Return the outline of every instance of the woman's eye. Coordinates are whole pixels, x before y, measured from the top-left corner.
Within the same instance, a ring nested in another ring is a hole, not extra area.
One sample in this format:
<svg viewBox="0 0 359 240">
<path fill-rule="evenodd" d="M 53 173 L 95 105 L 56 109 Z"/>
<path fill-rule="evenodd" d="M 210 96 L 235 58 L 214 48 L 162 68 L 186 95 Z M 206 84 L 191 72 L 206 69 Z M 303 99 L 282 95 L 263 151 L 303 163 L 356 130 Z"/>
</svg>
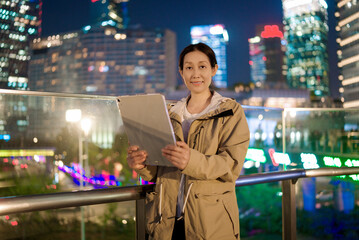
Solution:
<svg viewBox="0 0 359 240">
<path fill-rule="evenodd" d="M 192 67 L 186 67 L 187 71 L 188 70 L 192 69 Z"/>
</svg>

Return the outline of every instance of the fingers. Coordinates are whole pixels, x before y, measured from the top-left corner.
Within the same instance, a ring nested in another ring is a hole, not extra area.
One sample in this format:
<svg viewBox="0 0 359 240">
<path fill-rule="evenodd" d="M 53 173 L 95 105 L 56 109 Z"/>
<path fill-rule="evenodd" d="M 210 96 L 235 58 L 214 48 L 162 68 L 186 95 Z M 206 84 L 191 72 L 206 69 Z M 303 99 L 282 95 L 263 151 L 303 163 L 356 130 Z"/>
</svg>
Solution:
<svg viewBox="0 0 359 240">
<path fill-rule="evenodd" d="M 162 153 L 164 157 L 170 161 L 173 165 L 182 170 L 187 166 L 190 156 L 190 152 L 189 148 L 187 144 L 183 142 L 177 142 L 176 145 L 169 145 L 162 149 Z"/>
<path fill-rule="evenodd" d="M 129 146 L 127 150 L 128 154 L 127 157 L 127 161 L 130 168 L 135 169 L 140 169 L 144 167 L 145 167 L 144 161 L 145 163 L 147 156 L 147 152 L 143 150 L 139 150 L 139 147 L 137 146 Z"/>
<path fill-rule="evenodd" d="M 129 155 L 131 153 L 134 151 L 138 151 L 139 150 L 139 146 L 135 145 L 131 146 L 129 146 L 127 150 Z"/>
<path fill-rule="evenodd" d="M 189 149 L 189 147 L 186 143 L 181 141 L 177 141 L 176 144 L 177 145 L 168 145 L 163 149 L 174 151 L 182 151 L 179 149 L 183 148 L 181 149 Z"/>
<path fill-rule="evenodd" d="M 187 148 L 188 150 L 189 147 L 186 143 L 181 141 L 177 141 L 176 144 L 177 146 L 183 148 Z"/>
<path fill-rule="evenodd" d="M 181 150 L 183 149 L 178 148 L 171 150 L 173 149 L 168 149 L 166 148 L 162 150 L 162 154 L 167 158 L 169 157 L 174 158 L 180 158 L 184 155 L 185 151 Z"/>
</svg>

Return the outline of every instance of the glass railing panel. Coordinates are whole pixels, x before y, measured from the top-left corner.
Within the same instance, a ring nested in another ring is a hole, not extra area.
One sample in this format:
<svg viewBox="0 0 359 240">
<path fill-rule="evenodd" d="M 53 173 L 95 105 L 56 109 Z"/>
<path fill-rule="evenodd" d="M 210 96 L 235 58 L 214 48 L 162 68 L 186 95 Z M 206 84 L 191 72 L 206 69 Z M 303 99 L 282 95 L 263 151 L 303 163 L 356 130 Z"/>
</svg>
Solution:
<svg viewBox="0 0 359 240">
<path fill-rule="evenodd" d="M 284 113 L 285 135 L 285 151 L 289 156 L 291 163 L 288 168 L 307 168 L 330 167 L 350 167 L 355 165 L 359 166 L 359 109 L 285 109 Z"/>
<path fill-rule="evenodd" d="M 49 239 L 53 240 L 72 239 L 119 239 L 130 240 L 135 239 L 135 201 L 128 201 L 119 203 L 103 204 L 72 208 L 65 208 L 53 210 L 35 212 L 0 216 L 0 235 L 2 240 L 13 239 Z"/>
<path fill-rule="evenodd" d="M 281 187 L 279 182 L 274 183 L 253 185 L 236 188 L 237 199 L 240 219 L 240 231 L 241 239 L 281 239 L 281 226 L 282 211 L 281 207 L 282 196 Z M 258 107 L 243 106 L 250 132 L 250 143 L 243 169 L 241 175 L 246 175 L 256 173 L 276 171 L 283 170 L 283 165 L 274 161 L 273 153 L 282 153 L 283 148 L 282 141 L 282 115 L 283 109 Z"/>
<path fill-rule="evenodd" d="M 285 143 L 284 149 L 291 163 L 286 167 L 289 169 L 310 169 L 330 167 L 359 167 L 359 109 L 285 109 L 284 113 Z M 297 216 L 297 227 L 298 235 L 312 237 L 316 239 L 354 239 L 358 238 L 357 227 L 356 227 L 358 211 L 358 186 L 359 175 L 347 175 L 349 176 L 328 177 L 308 178 L 299 180 L 296 186 Z"/>
<path fill-rule="evenodd" d="M 279 169 L 283 169 L 283 165 L 274 161 L 273 154 L 276 153 L 281 153 L 283 149 L 282 140 L 282 113 L 283 109 L 273 108 L 243 106 L 245 113 L 250 132 L 250 142 L 244 166 L 243 174 L 274 171 L 278 171 Z"/>
<path fill-rule="evenodd" d="M 83 95 L 76 95 L 64 97 L 57 93 L 52 96 L 39 95 L 7 94 L 0 94 L 1 101 L 0 124 L 0 196 L 7 196 L 37 194 L 51 192 L 79 190 L 82 182 L 82 189 L 90 189 L 118 186 L 135 185 L 138 177 L 128 167 L 126 161 L 128 141 L 124 131 L 121 117 L 114 97 L 87 97 Z"/>
</svg>

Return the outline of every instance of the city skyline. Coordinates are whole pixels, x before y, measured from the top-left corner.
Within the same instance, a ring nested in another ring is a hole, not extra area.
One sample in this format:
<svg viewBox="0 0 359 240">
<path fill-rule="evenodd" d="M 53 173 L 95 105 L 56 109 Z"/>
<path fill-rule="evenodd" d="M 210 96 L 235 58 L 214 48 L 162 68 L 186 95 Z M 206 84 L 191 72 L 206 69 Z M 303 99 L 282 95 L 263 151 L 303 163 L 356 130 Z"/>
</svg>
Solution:
<svg viewBox="0 0 359 240">
<path fill-rule="evenodd" d="M 217 1 L 197 1 L 195 2 L 183 1 L 179 4 L 175 5 L 171 2 L 161 0 L 157 1 L 155 5 L 151 2 L 140 0 L 129 1 L 129 7 L 130 25 L 135 25 L 147 28 L 156 27 L 167 28 L 173 31 L 177 34 L 177 53 L 178 55 L 182 48 L 191 43 L 190 28 L 195 25 L 218 24 L 224 24 L 228 30 L 229 36 L 229 41 L 227 50 L 228 58 L 228 87 L 238 82 L 249 83 L 250 79 L 249 52 L 248 39 L 255 35 L 255 26 L 259 24 L 278 24 L 282 23 L 283 14 L 281 0 L 269 1 L 262 0 L 250 1 L 244 3 L 226 0 L 219 5 Z M 86 25 L 90 22 L 90 7 L 91 1 L 74 1 L 65 0 L 63 1 L 55 0 L 53 1 L 44 3 L 43 14 L 43 32 L 44 36 L 78 29 Z M 334 13 L 335 4 L 335 0 L 327 0 L 328 4 L 329 32 L 329 51 L 330 73 L 329 71 L 331 92 L 334 97 L 339 97 L 338 87 L 339 89 L 336 49 L 337 51 Z M 74 11 L 79 14 L 73 14 Z M 71 4 L 71 8 L 67 7 Z M 152 8 L 156 9 L 149 11 Z"/>
</svg>

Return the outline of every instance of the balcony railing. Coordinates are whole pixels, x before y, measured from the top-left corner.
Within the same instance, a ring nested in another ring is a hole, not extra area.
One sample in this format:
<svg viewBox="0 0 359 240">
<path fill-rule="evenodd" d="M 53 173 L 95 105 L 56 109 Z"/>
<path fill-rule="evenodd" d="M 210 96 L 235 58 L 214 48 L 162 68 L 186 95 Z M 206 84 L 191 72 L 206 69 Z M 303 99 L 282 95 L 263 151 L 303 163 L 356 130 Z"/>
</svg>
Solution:
<svg viewBox="0 0 359 240">
<path fill-rule="evenodd" d="M 154 184 L 141 186 L 125 187 L 97 190 L 92 190 L 73 192 L 68 192 L 38 195 L 9 197 L 5 198 L 0 198 L 0 215 L 12 214 L 61 208 L 83 206 L 98 204 L 136 200 L 136 239 L 140 240 L 145 239 L 145 210 L 144 199 L 147 192 L 153 191 Z M 236 186 L 243 186 L 281 181 L 282 185 L 282 239 L 287 240 L 293 240 L 297 239 L 296 222 L 296 213 L 295 184 L 299 178 L 333 176 L 355 174 L 359 174 L 359 168 L 328 168 L 324 169 L 304 170 L 296 170 L 277 172 L 255 174 L 246 176 L 240 176 L 236 182 Z"/>
<path fill-rule="evenodd" d="M 104 96 L 9 90 L 0 90 L 0 197 L 0 215 L 5 214 L 91 205 L 95 204 L 136 200 L 136 233 L 139 240 L 144 238 L 144 199 L 146 191 L 151 191 L 154 185 L 141 185 L 141 181 L 131 172 L 126 163 L 127 139 L 123 131 L 121 115 L 118 110 L 114 96 Z M 314 202 L 311 206 L 313 211 L 330 206 L 335 207 L 338 195 L 352 191 L 353 198 L 356 184 L 359 179 L 359 130 L 359 109 L 318 109 L 304 108 L 289 109 L 243 106 L 251 133 L 250 144 L 243 170 L 236 186 L 256 185 L 260 183 L 281 182 L 282 192 L 276 192 L 277 196 L 282 196 L 283 239 L 295 239 L 296 205 L 298 210 L 305 209 L 304 192 L 302 197 L 300 192 L 304 185 L 295 181 L 301 178 L 309 180 L 315 177 L 328 176 L 341 176 L 314 182 L 317 188 L 311 192 Z M 81 111 L 81 119 L 91 119 L 91 125 L 86 132 L 81 127 L 80 122 L 66 122 L 66 114 L 69 110 Z M 249 212 L 248 206 L 242 207 L 239 201 L 240 213 Z M 245 221 L 241 218 L 241 229 L 246 227 Z M 350 184 L 349 188 L 344 188 L 340 183 Z M 358 202 L 353 200 L 350 204 L 354 207 Z M 333 193 L 328 201 L 328 192 Z M 321 193 L 327 194 L 326 200 Z M 251 216 L 258 214 L 258 209 Z M 94 188 L 107 188 L 99 190 Z"/>
</svg>

